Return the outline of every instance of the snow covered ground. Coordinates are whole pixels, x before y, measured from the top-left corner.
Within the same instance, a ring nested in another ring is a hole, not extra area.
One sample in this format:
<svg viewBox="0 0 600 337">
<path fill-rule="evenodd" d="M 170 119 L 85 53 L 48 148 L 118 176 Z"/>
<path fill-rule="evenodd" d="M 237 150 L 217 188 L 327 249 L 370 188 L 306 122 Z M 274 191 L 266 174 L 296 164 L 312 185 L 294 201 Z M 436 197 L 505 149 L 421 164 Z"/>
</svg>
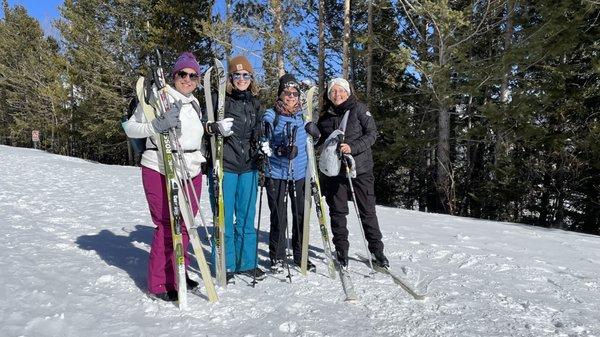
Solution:
<svg viewBox="0 0 600 337">
<path fill-rule="evenodd" d="M 344 302 L 339 279 L 328 279 L 317 225 L 311 227 L 311 258 L 317 266 L 317 273 L 304 278 L 295 270 L 291 285 L 272 275 L 253 289 L 243 277 L 225 289 L 218 289 L 220 301 L 211 305 L 204 297 L 189 295 L 190 310 L 182 313 L 174 304 L 152 301 L 145 295 L 146 263 L 152 232 L 151 222 L 144 197 L 138 168 L 103 165 L 29 149 L 0 146 L 0 336 L 13 336 L 372 336 L 600 336 L 600 237 L 500 222 L 484 221 L 382 207 L 378 211 L 387 253 L 393 269 L 399 272 L 403 266 L 408 279 L 428 284 L 429 296 L 423 301 L 414 300 L 388 277 L 379 273 L 367 278 L 369 267 L 355 259 L 350 262 L 351 274 L 360 300 L 355 303 Z M 355 216 L 350 213 L 351 255 L 364 252 Z M 267 233 L 261 229 L 260 256 L 265 267 Z M 268 228 L 268 211 L 265 204 L 261 228 Z M 205 193 L 200 204 L 209 209 Z"/>
</svg>

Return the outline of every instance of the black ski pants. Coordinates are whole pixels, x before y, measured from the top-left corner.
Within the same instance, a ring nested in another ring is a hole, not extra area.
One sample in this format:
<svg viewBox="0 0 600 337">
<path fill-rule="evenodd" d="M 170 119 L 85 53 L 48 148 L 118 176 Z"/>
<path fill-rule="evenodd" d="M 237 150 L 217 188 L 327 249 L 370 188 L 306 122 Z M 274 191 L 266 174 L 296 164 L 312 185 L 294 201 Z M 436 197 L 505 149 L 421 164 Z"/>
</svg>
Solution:
<svg viewBox="0 0 600 337">
<path fill-rule="evenodd" d="M 267 178 L 266 182 L 268 202 L 270 213 L 269 257 L 272 261 L 285 259 L 287 221 L 288 209 L 287 205 L 284 200 L 287 192 L 288 194 L 287 202 L 291 202 L 292 218 L 292 243 L 293 257 L 295 262 L 299 263 L 301 259 L 301 247 L 304 212 L 304 186 L 305 182 L 304 178 L 298 180 L 294 182 L 285 180 Z"/>
<path fill-rule="evenodd" d="M 348 179 L 345 175 L 333 177 L 328 177 L 321 174 L 321 179 L 323 187 L 323 191 L 328 205 L 331 222 L 331 228 L 333 236 L 332 240 L 338 254 L 347 259 L 349 248 L 347 221 L 347 216 L 349 212 L 348 202 L 352 200 L 352 195 Z M 368 248 L 371 253 L 383 252 L 384 246 L 382 240 L 382 234 L 379 227 L 375 206 L 374 181 L 373 173 L 371 171 L 366 173 L 360 174 L 352 180 L 362 225 L 368 245 Z"/>
</svg>

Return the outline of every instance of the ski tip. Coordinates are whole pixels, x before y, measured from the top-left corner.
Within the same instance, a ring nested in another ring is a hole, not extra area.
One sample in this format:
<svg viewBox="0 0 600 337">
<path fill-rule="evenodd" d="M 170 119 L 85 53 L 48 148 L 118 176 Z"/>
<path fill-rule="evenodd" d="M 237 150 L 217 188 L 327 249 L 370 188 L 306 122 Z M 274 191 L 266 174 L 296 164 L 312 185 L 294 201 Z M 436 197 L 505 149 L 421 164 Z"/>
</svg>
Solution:
<svg viewBox="0 0 600 337">
<path fill-rule="evenodd" d="M 423 301 L 427 299 L 427 296 L 425 295 L 412 295 L 413 299 L 419 301 Z"/>
<path fill-rule="evenodd" d="M 344 302 L 352 304 L 357 303 L 358 301 L 357 297 L 353 296 L 350 296 L 345 298 Z"/>
</svg>

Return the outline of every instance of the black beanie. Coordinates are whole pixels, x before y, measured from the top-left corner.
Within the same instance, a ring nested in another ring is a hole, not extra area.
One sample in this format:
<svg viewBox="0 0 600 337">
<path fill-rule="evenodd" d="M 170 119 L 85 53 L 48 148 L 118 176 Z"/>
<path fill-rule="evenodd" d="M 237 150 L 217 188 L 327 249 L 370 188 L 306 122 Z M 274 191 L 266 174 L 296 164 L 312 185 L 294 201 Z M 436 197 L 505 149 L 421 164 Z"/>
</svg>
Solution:
<svg viewBox="0 0 600 337">
<path fill-rule="evenodd" d="M 289 87 L 293 87 L 300 92 L 300 85 L 292 74 L 287 73 L 280 77 L 279 81 L 279 85 L 277 94 L 278 98 L 284 90 L 284 89 Z"/>
</svg>

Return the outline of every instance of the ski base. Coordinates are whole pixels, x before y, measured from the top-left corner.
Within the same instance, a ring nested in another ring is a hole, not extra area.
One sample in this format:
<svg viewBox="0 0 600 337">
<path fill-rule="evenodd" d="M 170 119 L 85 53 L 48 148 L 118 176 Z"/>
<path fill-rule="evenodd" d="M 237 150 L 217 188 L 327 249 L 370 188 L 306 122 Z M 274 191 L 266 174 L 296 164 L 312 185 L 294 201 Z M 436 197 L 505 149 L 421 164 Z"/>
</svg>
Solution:
<svg viewBox="0 0 600 337">
<path fill-rule="evenodd" d="M 338 270 L 339 270 L 340 279 L 342 284 L 343 290 L 345 294 L 345 301 L 348 302 L 354 302 L 358 300 L 350 275 L 348 270 L 340 266 L 339 266 Z"/>
<path fill-rule="evenodd" d="M 426 293 L 420 293 L 415 290 L 408 282 L 398 275 L 396 274 L 388 268 L 383 267 L 375 263 L 373 263 L 374 270 L 380 273 L 385 274 L 391 277 L 395 284 L 399 285 L 402 288 L 415 299 L 419 300 L 423 300 L 427 295 Z M 370 260 L 363 255 L 357 254 L 357 256 L 363 263 L 369 264 Z"/>
</svg>

